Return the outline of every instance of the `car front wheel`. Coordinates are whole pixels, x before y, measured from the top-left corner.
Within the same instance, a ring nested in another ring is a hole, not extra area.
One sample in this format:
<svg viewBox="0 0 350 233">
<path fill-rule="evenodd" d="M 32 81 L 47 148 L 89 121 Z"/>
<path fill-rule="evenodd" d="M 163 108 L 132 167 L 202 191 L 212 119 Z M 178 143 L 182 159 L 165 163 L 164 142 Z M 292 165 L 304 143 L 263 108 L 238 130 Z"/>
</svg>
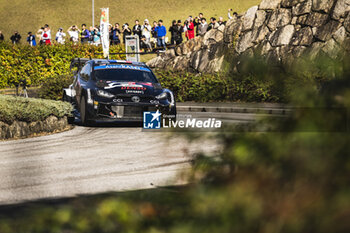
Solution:
<svg viewBox="0 0 350 233">
<path fill-rule="evenodd" d="M 85 96 L 82 96 L 80 103 L 80 116 L 82 125 L 86 126 L 90 125 L 91 122 L 88 110 L 87 109 L 87 105 Z"/>
</svg>

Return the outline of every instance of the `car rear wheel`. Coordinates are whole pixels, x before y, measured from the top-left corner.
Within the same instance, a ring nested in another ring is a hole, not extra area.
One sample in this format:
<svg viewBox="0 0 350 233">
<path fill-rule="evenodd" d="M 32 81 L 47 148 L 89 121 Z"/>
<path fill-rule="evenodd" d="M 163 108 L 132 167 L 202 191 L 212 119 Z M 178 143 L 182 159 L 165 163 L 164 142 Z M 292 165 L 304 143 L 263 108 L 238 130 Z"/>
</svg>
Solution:
<svg viewBox="0 0 350 233">
<path fill-rule="evenodd" d="M 91 122 L 88 110 L 87 109 L 86 99 L 85 96 L 82 96 L 80 103 L 80 116 L 82 125 L 87 126 L 91 124 Z"/>
</svg>

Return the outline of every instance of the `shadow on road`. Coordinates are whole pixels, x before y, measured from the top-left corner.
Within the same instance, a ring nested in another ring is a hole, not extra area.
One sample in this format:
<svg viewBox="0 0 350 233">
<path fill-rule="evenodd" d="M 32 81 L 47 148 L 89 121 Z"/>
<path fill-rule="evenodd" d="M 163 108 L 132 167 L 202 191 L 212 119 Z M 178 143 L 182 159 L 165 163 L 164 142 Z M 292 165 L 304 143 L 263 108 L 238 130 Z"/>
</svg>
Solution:
<svg viewBox="0 0 350 233">
<path fill-rule="evenodd" d="M 139 128 L 143 126 L 142 123 L 143 122 L 112 122 L 114 121 L 108 122 L 102 122 L 96 121 L 98 122 L 93 122 L 88 125 L 89 126 L 84 126 L 86 127 L 95 128 Z M 84 127 L 82 124 L 81 121 L 76 119 L 72 124 L 74 126 L 79 126 Z"/>
<path fill-rule="evenodd" d="M 4 205 L 0 205 L 0 219 L 7 222 L 9 225 L 24 224 L 31 224 L 34 222 L 41 222 L 41 227 L 46 226 L 51 223 L 41 221 L 45 218 L 53 221 L 58 215 L 54 213 L 64 210 L 66 211 L 74 208 L 74 215 L 81 216 L 87 214 L 92 215 L 105 200 L 120 202 L 125 202 L 142 203 L 146 201 L 151 202 L 164 204 L 165 201 L 169 201 L 169 197 L 173 200 L 181 200 L 183 193 L 187 188 L 189 186 L 183 185 L 177 185 L 175 186 L 171 186 L 159 187 L 155 186 L 151 189 L 144 189 L 132 191 L 112 192 L 108 192 L 91 195 L 78 195 L 74 197 L 60 198 L 50 198 L 42 199 L 21 203 Z"/>
</svg>

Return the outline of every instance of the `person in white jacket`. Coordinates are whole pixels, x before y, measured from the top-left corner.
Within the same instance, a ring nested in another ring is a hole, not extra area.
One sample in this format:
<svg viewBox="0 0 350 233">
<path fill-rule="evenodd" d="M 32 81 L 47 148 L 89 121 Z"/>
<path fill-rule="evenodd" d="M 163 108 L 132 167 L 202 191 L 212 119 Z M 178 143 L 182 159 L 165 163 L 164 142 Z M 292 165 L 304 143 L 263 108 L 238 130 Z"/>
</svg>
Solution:
<svg viewBox="0 0 350 233">
<path fill-rule="evenodd" d="M 147 18 L 146 20 L 145 18 L 144 23 L 141 28 L 142 34 L 142 35 L 144 38 L 144 43 L 146 47 L 150 50 L 152 50 L 152 47 L 150 41 L 151 35 L 151 31 L 152 29 Z"/>
<path fill-rule="evenodd" d="M 66 34 L 64 33 L 62 28 L 59 28 L 58 32 L 56 34 L 56 38 L 55 38 L 58 44 L 65 44 L 65 40 Z"/>
<path fill-rule="evenodd" d="M 80 30 L 76 27 L 78 26 L 74 25 L 70 27 L 67 31 L 70 37 L 70 39 L 74 44 L 78 44 L 79 40 L 79 36 Z"/>
</svg>

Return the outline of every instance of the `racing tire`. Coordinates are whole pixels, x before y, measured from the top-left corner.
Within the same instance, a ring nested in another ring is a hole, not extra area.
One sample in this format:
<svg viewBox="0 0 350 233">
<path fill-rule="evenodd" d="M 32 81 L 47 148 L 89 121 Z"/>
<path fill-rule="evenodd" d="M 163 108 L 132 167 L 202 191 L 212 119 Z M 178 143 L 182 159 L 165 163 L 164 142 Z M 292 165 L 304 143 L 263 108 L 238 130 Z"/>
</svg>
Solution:
<svg viewBox="0 0 350 233">
<path fill-rule="evenodd" d="M 68 124 L 74 124 L 75 122 L 75 118 L 70 116 L 67 118 Z"/>
<path fill-rule="evenodd" d="M 169 113 L 169 115 L 173 116 L 175 116 L 170 118 L 171 120 L 171 121 L 175 122 L 177 118 L 176 116 L 177 114 L 176 105 L 174 105 L 171 109 Z"/>
<path fill-rule="evenodd" d="M 91 125 L 90 115 L 87 109 L 87 106 L 86 97 L 84 96 L 81 97 L 80 106 L 80 111 L 79 109 L 80 115 L 81 123 L 83 126 L 87 126 Z"/>
<path fill-rule="evenodd" d="M 66 94 L 67 93 L 63 92 L 62 100 L 63 102 L 67 102 L 71 103 L 70 99 L 69 98 Z M 75 119 L 74 115 L 72 116 L 68 116 L 67 118 L 68 124 L 74 124 Z"/>
</svg>

